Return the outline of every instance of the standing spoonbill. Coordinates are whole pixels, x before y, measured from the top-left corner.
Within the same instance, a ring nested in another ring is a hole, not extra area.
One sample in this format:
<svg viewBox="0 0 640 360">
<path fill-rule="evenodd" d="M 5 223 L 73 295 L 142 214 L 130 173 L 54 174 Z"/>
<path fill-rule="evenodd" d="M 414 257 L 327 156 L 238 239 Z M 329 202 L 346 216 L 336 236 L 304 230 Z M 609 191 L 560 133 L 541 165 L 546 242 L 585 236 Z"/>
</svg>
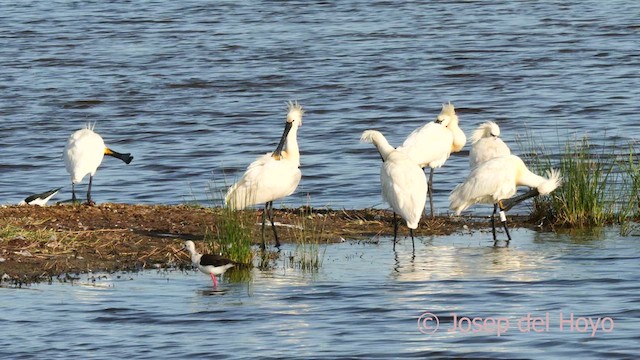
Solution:
<svg viewBox="0 0 640 360">
<path fill-rule="evenodd" d="M 430 173 L 428 183 L 428 192 L 430 208 L 430 214 L 433 219 L 434 216 L 433 203 L 433 177 L 434 169 L 442 166 L 449 157 L 452 152 L 459 152 L 464 146 L 466 142 L 466 137 L 463 131 L 459 128 L 458 124 L 459 120 L 456 114 L 453 104 L 449 103 L 442 105 L 442 110 L 435 120 L 426 124 L 412 132 L 397 150 L 403 152 L 413 159 L 421 168 L 430 167 Z"/>
<path fill-rule="evenodd" d="M 561 182 L 560 173 L 553 169 L 549 171 L 547 179 L 533 173 L 527 168 L 522 159 L 515 155 L 508 155 L 490 159 L 477 165 L 471 172 L 462 184 L 457 185 L 449 195 L 450 207 L 458 216 L 463 210 L 476 203 L 495 204 L 491 220 L 494 240 L 496 240 L 495 222 L 494 218 L 498 207 L 500 207 L 500 218 L 509 241 L 511 239 L 507 226 L 505 212 L 518 203 L 535 196 L 549 194 L 559 186 Z M 533 189 L 522 195 L 510 199 L 517 192 L 517 186 L 527 186 Z"/>
<path fill-rule="evenodd" d="M 72 202 L 76 203 L 75 184 L 81 182 L 86 175 L 90 175 L 87 193 L 87 204 L 91 205 L 95 204 L 91 199 L 91 194 L 92 180 L 105 155 L 108 155 L 119 159 L 128 164 L 132 161 L 133 157 L 128 153 L 119 153 L 107 147 L 104 142 L 101 136 L 94 132 L 91 126 L 87 124 L 86 128 L 74 132 L 68 139 L 63 154 L 66 170 L 71 175 L 72 185 Z"/>
<path fill-rule="evenodd" d="M 241 210 L 249 206 L 265 202 L 265 208 L 262 215 L 262 249 L 266 248 L 264 231 L 265 231 L 266 216 L 269 216 L 277 248 L 280 244 L 273 218 L 273 201 L 291 195 L 296 189 L 301 179 L 300 162 L 300 156 L 297 138 L 298 127 L 302 125 L 303 107 L 297 102 L 288 101 L 288 113 L 286 118 L 284 131 L 278 145 L 273 153 L 268 153 L 259 157 L 249 165 L 241 179 L 229 188 L 225 197 L 225 204 L 232 209 Z"/>
<path fill-rule="evenodd" d="M 495 122 L 489 121 L 480 125 L 473 133 L 471 137 L 472 147 L 469 154 L 469 165 L 472 170 L 478 164 L 493 158 L 512 154 L 509 148 L 500 137 L 500 128 Z"/>
<path fill-rule="evenodd" d="M 202 272 L 210 275 L 213 283 L 213 288 L 217 287 L 216 275 L 222 275 L 231 267 L 238 265 L 238 263 L 215 254 L 201 254 L 197 252 L 193 241 L 188 240 L 184 244 L 183 249 L 187 250 L 190 254 L 192 264 L 197 267 Z"/>
<path fill-rule="evenodd" d="M 374 143 L 383 161 L 380 172 L 380 179 L 383 198 L 392 208 L 394 212 L 394 251 L 397 238 L 398 224 L 396 213 L 405 221 L 410 232 L 414 252 L 415 248 L 413 230 L 417 228 L 426 202 L 428 187 L 425 174 L 421 167 L 411 158 L 406 154 L 393 148 L 379 131 L 367 130 L 361 135 L 361 142 Z"/>
</svg>

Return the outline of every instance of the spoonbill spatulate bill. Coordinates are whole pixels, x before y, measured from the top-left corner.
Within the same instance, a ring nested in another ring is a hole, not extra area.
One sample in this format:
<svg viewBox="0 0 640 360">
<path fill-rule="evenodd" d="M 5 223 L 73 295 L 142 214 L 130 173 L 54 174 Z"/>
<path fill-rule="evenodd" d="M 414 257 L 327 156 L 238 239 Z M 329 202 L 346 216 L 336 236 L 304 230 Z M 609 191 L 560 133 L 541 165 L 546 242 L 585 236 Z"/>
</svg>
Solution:
<svg viewBox="0 0 640 360">
<path fill-rule="evenodd" d="M 229 188 L 225 197 L 225 205 L 236 210 L 241 210 L 257 204 L 264 203 L 265 207 L 262 218 L 262 248 L 266 248 L 265 235 L 266 216 L 269 218 L 275 240 L 276 247 L 281 246 L 273 219 L 273 201 L 291 195 L 296 189 L 301 179 L 299 146 L 297 140 L 297 132 L 302 123 L 304 111 L 301 105 L 296 101 L 287 103 L 288 112 L 286 117 L 284 130 L 280 140 L 275 150 L 259 157 L 249 165 L 241 179 Z"/>
<path fill-rule="evenodd" d="M 450 208 L 458 215 L 470 206 L 477 203 L 494 204 L 494 210 L 492 216 L 492 228 L 494 240 L 496 240 L 495 222 L 494 217 L 499 206 L 500 209 L 500 218 L 509 241 L 511 237 L 507 227 L 505 212 L 517 204 L 532 197 L 549 194 L 557 188 L 561 183 L 560 173 L 556 170 L 550 170 L 545 178 L 530 171 L 520 157 L 513 155 L 508 155 L 490 159 L 477 165 L 463 182 L 455 187 L 449 196 Z M 526 193 L 511 199 L 516 193 L 518 186 L 526 186 L 533 188 Z"/>
<path fill-rule="evenodd" d="M 72 201 L 76 203 L 75 185 L 83 180 L 86 175 L 90 175 L 87 193 L 87 204 L 94 204 L 91 198 L 91 190 L 93 178 L 105 155 L 111 156 L 119 159 L 128 164 L 132 161 L 133 157 L 128 153 L 119 153 L 107 147 L 104 142 L 101 136 L 94 132 L 89 125 L 85 128 L 74 132 L 69 138 L 64 149 L 63 156 L 67 172 L 71 175 L 72 187 Z"/>
</svg>

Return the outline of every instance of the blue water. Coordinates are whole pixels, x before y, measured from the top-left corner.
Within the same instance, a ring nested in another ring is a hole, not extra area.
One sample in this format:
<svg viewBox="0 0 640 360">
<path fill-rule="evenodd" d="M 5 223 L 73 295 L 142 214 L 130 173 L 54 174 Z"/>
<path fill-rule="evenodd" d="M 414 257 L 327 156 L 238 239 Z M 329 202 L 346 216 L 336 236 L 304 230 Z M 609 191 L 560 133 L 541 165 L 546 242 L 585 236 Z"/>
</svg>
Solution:
<svg viewBox="0 0 640 360">
<path fill-rule="evenodd" d="M 273 150 L 282 131 L 287 99 L 298 99 L 307 109 L 299 134 L 303 178 L 295 194 L 276 203 L 276 207 L 309 205 L 337 208 L 385 207 L 379 193 L 379 158 L 372 146 L 357 142 L 363 129 L 379 129 L 397 146 L 411 131 L 437 116 L 442 102 L 453 101 L 467 135 L 483 121 L 494 120 L 501 126 L 503 137 L 517 155 L 527 151 L 520 140 L 533 136 L 553 160 L 569 141 L 586 136 L 608 153 L 625 148 L 640 136 L 638 31 L 640 3 L 633 1 L 438 1 L 418 2 L 358 1 L 322 2 L 162 1 L 42 1 L 0 2 L 0 204 L 12 204 L 35 192 L 65 186 L 54 201 L 70 199 L 71 187 L 61 156 L 67 137 L 86 123 L 94 123 L 110 148 L 135 155 L 130 165 L 106 158 L 94 180 L 93 197 L 96 202 L 175 204 L 193 200 L 205 205 L 219 205 L 219 195 L 255 157 Z M 414 259 L 406 240 L 395 255 L 386 237 L 377 243 L 329 245 L 320 272 L 309 274 L 279 263 L 274 271 L 253 270 L 251 282 L 223 283 L 219 292 L 211 293 L 209 279 L 201 274 L 174 271 L 119 274 L 73 284 L 39 284 L 20 289 L 0 288 L 0 358 L 159 358 L 352 357 L 597 358 L 633 358 L 639 353 L 638 238 L 621 236 L 614 230 L 593 235 L 540 233 L 515 229 L 510 247 L 493 247 L 488 232 L 419 240 Z M 512 326 L 529 313 L 538 318 L 550 313 L 549 331 L 524 333 L 513 327 L 504 334 L 447 332 L 453 325 L 453 313 L 472 318 L 510 319 Z M 468 147 L 454 156 L 434 175 L 436 213 L 447 213 L 447 194 L 467 172 Z M 615 328 L 594 335 L 558 329 L 560 312 L 582 318 L 612 318 Z M 418 331 L 418 318 L 427 311 L 441 318 L 441 330 L 429 336 Z"/>
<path fill-rule="evenodd" d="M 253 270 L 249 281 L 231 282 L 225 278 L 213 292 L 209 277 L 198 272 L 154 271 L 86 277 L 75 283 L 38 284 L 19 289 L 0 288 L 0 357 L 7 358 L 282 358 L 393 357 L 430 358 L 435 357 L 553 359 L 569 356 L 584 358 L 634 358 L 640 351 L 640 288 L 637 280 L 640 256 L 636 237 L 619 237 L 617 232 L 602 232 L 592 239 L 514 229 L 514 241 L 494 247 L 490 232 L 419 239 L 413 258 L 410 240 L 404 239 L 393 252 L 389 237 L 360 243 L 346 242 L 325 247 L 322 266 L 318 272 L 305 272 L 280 260 L 270 271 Z M 439 317 L 440 327 L 434 334 L 424 334 L 418 327 L 418 317 L 427 312 Z M 471 327 L 463 318 L 487 320 L 486 326 Z M 492 321 L 510 322 L 499 334 Z M 526 316 L 539 319 L 535 328 L 527 324 Z M 286 245 L 282 251 L 287 254 L 296 250 Z M 588 327 L 588 317 L 595 325 L 602 318 L 601 325 Z"/>
<path fill-rule="evenodd" d="M 70 199 L 71 185 L 60 155 L 68 136 L 88 122 L 96 122 L 96 129 L 114 150 L 133 153 L 135 160 L 128 166 L 113 158 L 106 159 L 95 178 L 94 199 L 98 202 L 173 204 L 195 200 L 207 205 L 219 203 L 220 191 L 239 177 L 253 159 L 276 148 L 286 111 L 285 100 L 299 99 L 307 110 L 300 133 L 303 178 L 296 193 L 275 206 L 328 206 L 334 208 L 384 207 L 378 185 L 379 157 L 371 145 L 358 143 L 363 129 L 380 129 L 396 146 L 412 131 L 437 115 L 443 102 L 452 101 L 457 107 L 462 127 L 468 134 L 483 121 L 497 120 L 505 140 L 518 154 L 525 151 L 516 139 L 533 135 L 551 156 L 563 150 L 565 142 L 587 135 L 601 145 L 626 147 L 640 135 L 638 122 L 640 81 L 637 42 L 640 4 L 633 1 L 465 1 L 393 2 L 347 1 L 335 2 L 219 1 L 207 3 L 188 1 L 82 2 L 50 1 L 0 3 L 0 130 L 3 151 L 0 203 L 15 203 L 33 193 L 64 185 L 56 200 Z M 436 212 L 447 212 L 447 194 L 467 171 L 467 147 L 435 173 Z"/>
</svg>

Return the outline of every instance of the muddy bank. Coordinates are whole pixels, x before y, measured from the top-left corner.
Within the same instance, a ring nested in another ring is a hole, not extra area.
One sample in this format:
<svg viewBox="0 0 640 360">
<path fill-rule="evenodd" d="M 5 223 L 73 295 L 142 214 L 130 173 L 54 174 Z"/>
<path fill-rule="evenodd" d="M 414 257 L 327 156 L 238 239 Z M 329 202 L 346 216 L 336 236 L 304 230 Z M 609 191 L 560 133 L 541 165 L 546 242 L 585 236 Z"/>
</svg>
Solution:
<svg viewBox="0 0 640 360">
<path fill-rule="evenodd" d="M 48 281 L 62 274 L 82 273 L 104 271 L 129 271 L 160 267 L 185 265 L 189 262 L 186 254 L 179 250 L 184 240 L 203 240 L 206 235 L 215 242 L 217 231 L 216 225 L 224 214 L 224 209 L 187 206 L 141 205 L 113 204 L 108 203 L 95 206 L 54 205 L 45 207 L 21 206 L 0 206 L 0 275 L 5 283 Z M 375 209 L 351 210 L 302 209 L 275 210 L 275 218 L 282 243 L 291 242 L 298 238 L 302 228 L 315 239 L 324 242 L 335 242 L 379 236 L 393 235 L 392 212 Z M 445 235 L 457 232 L 466 232 L 489 227 L 488 218 L 443 217 L 432 219 L 423 219 L 415 234 L 419 236 L 432 235 Z M 253 225 L 252 230 L 256 245 L 260 240 L 261 210 L 249 210 L 241 214 Z M 512 227 L 535 227 L 538 223 L 527 218 L 510 216 L 509 220 Z M 402 224 L 399 231 L 402 236 L 408 235 L 407 227 Z M 267 239 L 273 241 L 271 231 L 266 231 Z"/>
</svg>

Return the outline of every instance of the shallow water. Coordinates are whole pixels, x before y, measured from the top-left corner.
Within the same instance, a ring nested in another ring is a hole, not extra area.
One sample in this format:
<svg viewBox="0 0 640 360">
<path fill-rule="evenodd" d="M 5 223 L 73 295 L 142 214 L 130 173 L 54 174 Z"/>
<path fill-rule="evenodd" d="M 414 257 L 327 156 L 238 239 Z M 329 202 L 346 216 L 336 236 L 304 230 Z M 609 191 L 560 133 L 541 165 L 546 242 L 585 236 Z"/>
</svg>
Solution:
<svg viewBox="0 0 640 360">
<path fill-rule="evenodd" d="M 184 1 L 86 2 L 38 1 L 1 4 L 0 18 L 0 134 L 3 159 L 0 163 L 0 203 L 16 203 L 30 194 L 65 185 L 55 200 L 69 200 L 71 187 L 60 156 L 68 135 L 91 121 L 110 146 L 121 152 L 132 152 L 136 159 L 128 167 L 112 157 L 105 160 L 94 181 L 94 199 L 98 202 L 175 204 L 194 199 L 208 206 L 257 156 L 273 150 L 282 130 L 286 99 L 299 99 L 307 110 L 300 133 L 303 179 L 297 192 L 276 206 L 307 205 L 352 208 L 383 206 L 378 183 L 379 158 L 372 146 L 357 142 L 363 129 L 379 128 L 396 146 L 415 128 L 436 117 L 442 102 L 451 101 L 458 107 L 462 127 L 469 134 L 479 123 L 496 119 L 502 128 L 503 137 L 516 153 L 523 153 L 515 139 L 531 133 L 546 146 L 549 155 L 557 154 L 568 140 L 586 135 L 602 146 L 623 146 L 638 137 L 639 60 L 637 46 L 639 3 L 631 1 L 547 1 L 535 4 L 519 1 L 485 1 L 375 2 L 354 0 L 337 2 L 221 2 Z M 447 212 L 447 194 L 467 170 L 466 152 L 452 157 L 436 174 L 435 203 L 438 212 Z"/>
<path fill-rule="evenodd" d="M 554 359 L 570 355 L 581 358 L 632 358 L 640 352 L 640 288 L 637 281 L 640 256 L 636 238 L 618 236 L 617 232 L 604 232 L 591 238 L 513 230 L 514 239 L 507 248 L 503 242 L 494 248 L 490 232 L 419 239 L 413 258 L 410 239 L 403 239 L 394 253 L 388 237 L 360 243 L 347 242 L 327 246 L 320 272 L 302 272 L 280 261 L 271 271 L 252 270 L 251 280 L 238 282 L 221 281 L 217 291 L 212 291 L 210 278 L 198 272 L 149 271 L 133 274 L 114 274 L 69 284 L 38 284 L 19 289 L 0 288 L 0 358 L 175 358 L 198 357 L 264 358 L 409 357 L 539 358 Z M 418 327 L 418 320 L 426 311 L 439 317 L 440 326 L 434 334 L 424 334 Z M 592 328 L 587 328 L 586 318 L 605 319 L 592 337 Z M 470 327 L 465 317 L 487 320 L 486 326 Z M 535 329 L 525 321 L 528 314 L 537 321 Z M 502 321 L 500 337 L 491 321 Z M 453 331 L 454 313 L 458 327 Z M 284 254 L 294 250 L 284 246 Z"/>
</svg>

